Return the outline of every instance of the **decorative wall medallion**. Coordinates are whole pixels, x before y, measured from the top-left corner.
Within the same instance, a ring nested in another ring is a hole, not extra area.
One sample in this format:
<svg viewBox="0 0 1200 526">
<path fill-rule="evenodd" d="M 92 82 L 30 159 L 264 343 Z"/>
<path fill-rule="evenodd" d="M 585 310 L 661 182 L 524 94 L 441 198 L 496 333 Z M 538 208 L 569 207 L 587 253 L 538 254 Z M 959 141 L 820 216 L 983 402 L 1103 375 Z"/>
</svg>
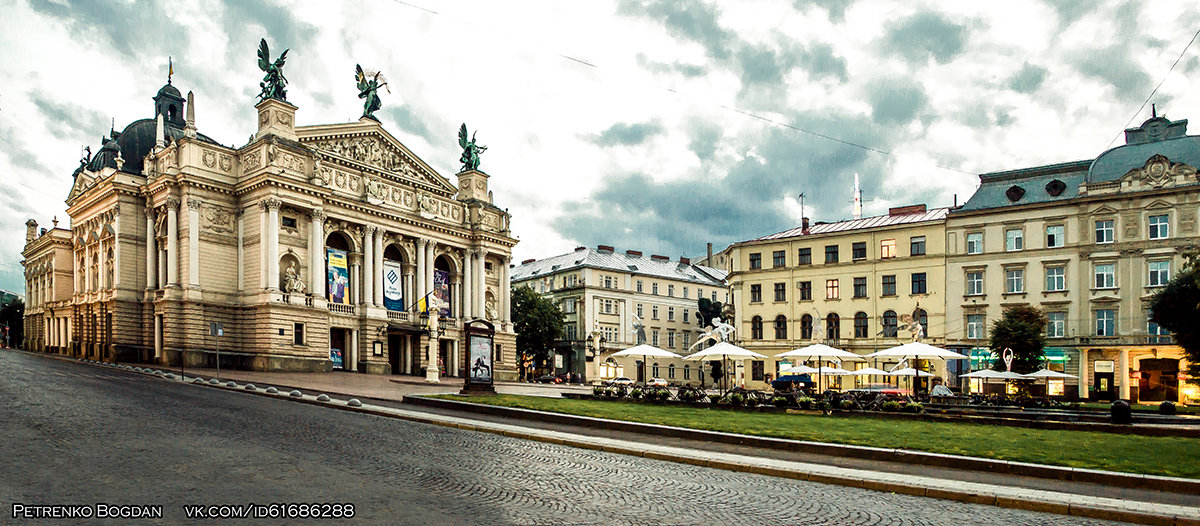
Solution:
<svg viewBox="0 0 1200 526">
<path fill-rule="evenodd" d="M 283 167 L 299 172 L 304 172 L 304 160 L 296 155 L 288 154 L 283 154 L 281 163 Z"/>
<path fill-rule="evenodd" d="M 403 192 L 403 204 L 407 207 L 413 207 L 413 194 L 407 192 Z"/>
<path fill-rule="evenodd" d="M 1177 176 L 1194 176 L 1197 172 L 1196 168 L 1184 163 L 1173 163 L 1166 157 L 1160 154 L 1155 154 L 1149 158 L 1143 167 L 1129 171 L 1125 176 L 1127 178 L 1140 179 L 1146 184 L 1158 188 L 1173 184 Z"/>
<path fill-rule="evenodd" d="M 213 151 L 205 150 L 202 155 L 202 160 L 205 166 L 211 168 L 215 167 L 216 163 L 216 155 Z"/>
<path fill-rule="evenodd" d="M 479 179 L 480 180 L 477 180 L 475 185 L 477 189 L 483 190 L 485 188 L 485 184 L 483 180 Z"/>
<path fill-rule="evenodd" d="M 281 112 L 275 112 L 276 116 L 276 122 L 284 126 L 291 126 L 291 119 L 289 115 L 285 113 Z"/>
<path fill-rule="evenodd" d="M 402 192 L 397 188 L 391 188 L 391 194 L 390 198 L 392 202 L 399 203 L 401 200 Z"/>
<path fill-rule="evenodd" d="M 225 172 L 229 172 L 232 167 L 232 158 L 230 155 L 222 154 L 219 161 L 221 170 Z"/>
<path fill-rule="evenodd" d="M 218 232 L 232 232 L 233 216 L 232 212 L 223 208 L 209 205 L 203 208 L 203 216 L 206 220 L 210 230 Z"/>
<path fill-rule="evenodd" d="M 358 191 L 361 181 L 361 177 L 355 175 L 351 175 L 349 179 L 349 189 L 352 191 Z"/>
<path fill-rule="evenodd" d="M 365 182 L 365 198 L 368 203 L 375 205 L 380 205 L 389 194 L 388 187 L 379 180 L 375 178 L 367 178 Z"/>
<path fill-rule="evenodd" d="M 241 159 L 241 164 L 246 171 L 251 171 L 260 168 L 262 164 L 261 156 L 258 150 L 256 150 L 243 155 Z"/>
<path fill-rule="evenodd" d="M 1137 214 L 1123 214 L 1121 218 L 1124 229 L 1123 237 L 1127 240 L 1136 239 L 1140 231 L 1140 222 Z"/>
<path fill-rule="evenodd" d="M 334 180 L 337 186 L 341 188 L 346 188 L 347 174 L 338 170 L 334 176 Z"/>
<path fill-rule="evenodd" d="M 456 221 L 460 220 L 461 218 L 461 211 L 460 207 L 456 206 L 452 208 L 452 219 Z"/>
<path fill-rule="evenodd" d="M 418 197 L 420 208 L 419 212 L 422 217 L 429 218 L 435 217 L 438 209 L 438 203 L 430 194 L 422 192 Z"/>
<path fill-rule="evenodd" d="M 259 121 L 260 127 L 264 127 L 269 124 L 270 118 L 269 111 L 264 111 L 260 113 Z"/>
</svg>

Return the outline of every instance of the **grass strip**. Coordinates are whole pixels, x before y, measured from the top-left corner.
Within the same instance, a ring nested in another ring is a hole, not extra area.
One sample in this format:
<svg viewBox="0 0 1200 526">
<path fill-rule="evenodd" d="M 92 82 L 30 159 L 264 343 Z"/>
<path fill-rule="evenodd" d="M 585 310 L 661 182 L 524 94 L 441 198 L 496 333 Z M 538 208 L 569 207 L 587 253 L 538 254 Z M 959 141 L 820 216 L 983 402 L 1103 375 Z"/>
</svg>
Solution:
<svg viewBox="0 0 1200 526">
<path fill-rule="evenodd" d="M 1157 437 L 1086 431 L 1036 429 L 968 423 L 891 419 L 849 416 L 837 417 L 814 415 L 755 413 L 701 408 L 665 406 L 638 402 L 578 400 L 516 395 L 473 396 L 437 395 L 444 399 L 600 418 L 778 438 L 914 450 L 1061 466 L 1200 479 L 1200 440 L 1182 437 Z"/>
</svg>

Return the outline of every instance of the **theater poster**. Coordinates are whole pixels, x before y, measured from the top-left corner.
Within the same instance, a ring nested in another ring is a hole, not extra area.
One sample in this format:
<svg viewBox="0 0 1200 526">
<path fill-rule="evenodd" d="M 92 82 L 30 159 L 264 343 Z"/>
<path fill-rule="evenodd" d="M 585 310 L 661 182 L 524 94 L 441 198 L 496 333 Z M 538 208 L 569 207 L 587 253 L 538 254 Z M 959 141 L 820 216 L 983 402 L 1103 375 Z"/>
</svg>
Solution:
<svg viewBox="0 0 1200 526">
<path fill-rule="evenodd" d="M 441 307 L 439 316 L 444 317 L 450 317 L 451 313 L 450 304 L 451 299 L 449 273 L 445 271 L 434 269 L 434 287 L 433 292 L 440 302 Z"/>
<path fill-rule="evenodd" d="M 384 305 L 387 310 L 394 311 L 405 311 L 403 292 L 403 277 L 401 264 L 397 262 L 384 260 L 383 265 L 382 274 L 382 282 L 384 294 Z"/>
<path fill-rule="evenodd" d="M 349 277 L 346 252 L 341 250 L 331 248 L 327 248 L 328 301 L 332 303 L 343 304 L 347 304 L 350 302 L 349 293 Z"/>
</svg>

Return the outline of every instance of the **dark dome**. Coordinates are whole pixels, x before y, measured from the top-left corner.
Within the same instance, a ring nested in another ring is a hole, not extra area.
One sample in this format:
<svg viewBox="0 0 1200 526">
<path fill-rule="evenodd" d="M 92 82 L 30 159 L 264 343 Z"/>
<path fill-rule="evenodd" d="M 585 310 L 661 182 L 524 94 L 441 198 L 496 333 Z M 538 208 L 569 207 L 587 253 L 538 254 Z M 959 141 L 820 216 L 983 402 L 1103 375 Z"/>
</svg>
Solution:
<svg viewBox="0 0 1200 526">
<path fill-rule="evenodd" d="M 106 138 L 101 138 L 104 144 L 98 152 L 93 156 L 87 165 L 87 169 L 94 172 L 97 172 L 106 167 L 117 168 L 115 160 L 118 152 L 118 145 L 117 141 Z"/>
<path fill-rule="evenodd" d="M 154 149 L 156 138 L 156 121 L 152 119 L 141 119 L 129 124 L 114 141 L 110 141 L 106 146 L 114 144 L 119 147 L 124 163 L 121 171 L 139 174 L 143 172 L 143 158 Z M 185 136 L 183 129 L 168 123 L 164 123 L 164 131 L 166 138 L 178 140 Z M 197 134 L 197 139 L 210 144 L 219 144 L 203 134 Z M 115 162 L 111 166 L 115 167 Z"/>
<path fill-rule="evenodd" d="M 180 91 L 169 83 L 160 88 L 158 92 L 158 96 L 165 95 L 170 96 L 179 99 L 183 98 Z"/>
</svg>

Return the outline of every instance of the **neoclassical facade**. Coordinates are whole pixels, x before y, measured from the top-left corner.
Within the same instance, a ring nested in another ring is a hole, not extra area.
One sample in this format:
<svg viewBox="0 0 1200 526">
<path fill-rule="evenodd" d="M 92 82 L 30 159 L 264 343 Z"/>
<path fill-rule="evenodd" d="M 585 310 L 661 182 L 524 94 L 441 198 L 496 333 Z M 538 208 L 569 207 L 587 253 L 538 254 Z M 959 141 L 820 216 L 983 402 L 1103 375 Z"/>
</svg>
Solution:
<svg viewBox="0 0 1200 526">
<path fill-rule="evenodd" d="M 1150 302 L 1156 293 L 1183 267 L 1182 250 L 1200 245 L 1200 187 L 1196 167 L 1200 165 L 1200 136 L 1186 135 L 1187 120 L 1173 121 L 1157 115 L 1135 128 L 1125 130 L 1126 142 L 1091 159 L 980 175 L 980 189 L 960 208 L 950 213 L 946 221 L 947 241 L 946 279 L 947 343 L 963 352 L 986 356 L 988 332 L 1007 306 L 1029 304 L 1040 308 L 1049 316 L 1046 351 L 1052 368 L 1077 376 L 1050 387 L 1053 394 L 1097 400 L 1128 399 L 1150 402 L 1200 400 L 1195 387 L 1185 385 L 1186 358 L 1168 333 L 1148 320 Z"/>
<path fill-rule="evenodd" d="M 684 257 L 675 260 L 659 255 L 647 255 L 635 250 L 617 251 L 610 245 L 599 245 L 595 250 L 579 246 L 575 251 L 538 260 L 527 260 L 513 270 L 513 286 L 527 286 L 557 303 L 564 314 L 564 337 L 558 344 L 555 372 L 575 372 L 588 382 L 626 376 L 641 382 L 648 378 L 659 377 L 678 385 L 702 383 L 699 364 L 678 359 L 653 359 L 643 366 L 641 357 L 612 357 L 613 353 L 638 345 L 634 328 L 640 319 L 647 343 L 681 355 L 689 355 L 689 348 L 704 331 L 698 319 L 698 302 L 701 297 L 724 303 L 728 300 L 724 271 L 696 264 Z"/>
<path fill-rule="evenodd" d="M 56 228 L 39 235 L 33 222 L 24 252 L 28 291 L 40 293 L 37 307 L 27 311 L 26 347 L 96 359 L 213 366 L 219 349 L 222 366 L 264 370 L 327 371 L 331 369 L 437 377 L 460 376 L 465 369 L 464 321 L 486 318 L 495 325 L 495 376 L 500 380 L 514 375 L 515 337 L 509 315 L 509 267 L 514 238 L 509 229 L 509 213 L 493 204 L 486 173 L 474 169 L 457 174 L 455 183 L 433 169 L 370 117 L 343 124 L 296 126 L 296 106 L 271 98 L 254 105 L 258 130 L 240 148 L 223 145 L 198 132 L 194 100 L 167 83 L 154 98 L 154 114 L 104 138 L 100 151 L 81 162 L 67 200 L 71 229 Z M 420 298 L 437 298 L 441 319 L 435 332 L 415 309 Z"/>
</svg>

